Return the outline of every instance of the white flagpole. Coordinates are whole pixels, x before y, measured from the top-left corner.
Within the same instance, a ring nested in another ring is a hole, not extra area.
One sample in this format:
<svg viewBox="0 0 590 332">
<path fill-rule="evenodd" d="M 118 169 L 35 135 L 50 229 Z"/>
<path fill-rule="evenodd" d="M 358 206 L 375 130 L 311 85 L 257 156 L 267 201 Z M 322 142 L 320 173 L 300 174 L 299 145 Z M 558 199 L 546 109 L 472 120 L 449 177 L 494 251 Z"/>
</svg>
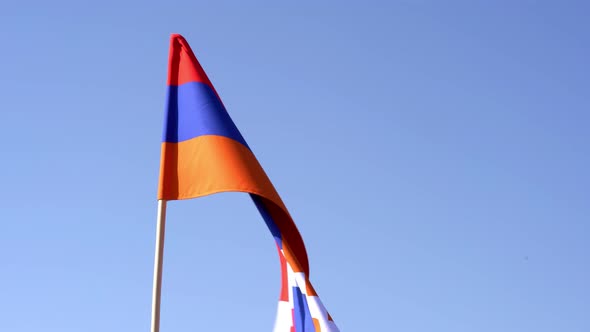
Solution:
<svg viewBox="0 0 590 332">
<path fill-rule="evenodd" d="M 152 298 L 151 332 L 160 332 L 160 311 L 162 276 L 163 258 L 164 248 L 165 230 L 166 208 L 167 200 L 158 200 L 157 222 L 156 239 L 155 259 L 154 264 L 153 289 Z"/>
</svg>

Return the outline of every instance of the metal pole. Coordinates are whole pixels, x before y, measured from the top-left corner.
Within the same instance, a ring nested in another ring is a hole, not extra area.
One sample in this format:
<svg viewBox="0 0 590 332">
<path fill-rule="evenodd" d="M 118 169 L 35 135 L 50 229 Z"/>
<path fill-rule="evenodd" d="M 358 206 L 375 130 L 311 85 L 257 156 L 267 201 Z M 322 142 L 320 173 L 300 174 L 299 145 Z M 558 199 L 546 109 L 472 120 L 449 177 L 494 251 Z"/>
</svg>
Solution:
<svg viewBox="0 0 590 332">
<path fill-rule="evenodd" d="M 162 276 L 163 258 L 164 248 L 165 230 L 166 208 L 167 200 L 158 200 L 157 224 L 156 237 L 156 245 L 154 267 L 152 302 L 151 329 L 151 332 L 160 332 L 160 310 L 161 294 Z"/>
</svg>

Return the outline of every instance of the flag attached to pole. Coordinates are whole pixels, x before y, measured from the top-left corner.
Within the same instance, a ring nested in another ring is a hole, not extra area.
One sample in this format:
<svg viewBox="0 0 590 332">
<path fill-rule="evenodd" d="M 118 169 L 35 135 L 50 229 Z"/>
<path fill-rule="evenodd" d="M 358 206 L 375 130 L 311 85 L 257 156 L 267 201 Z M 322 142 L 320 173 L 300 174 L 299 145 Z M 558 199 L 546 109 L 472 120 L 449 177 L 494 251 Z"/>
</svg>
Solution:
<svg viewBox="0 0 590 332">
<path fill-rule="evenodd" d="M 298 230 L 288 211 L 271 182 L 227 112 L 219 96 L 195 56 L 186 40 L 181 35 L 173 34 L 171 38 L 168 73 L 168 96 L 161 155 L 158 200 L 176 200 L 194 198 L 222 192 L 248 192 L 275 240 L 280 260 L 282 283 L 274 332 L 328 332 L 339 331 L 309 281 L 309 265 L 305 246 Z"/>
</svg>

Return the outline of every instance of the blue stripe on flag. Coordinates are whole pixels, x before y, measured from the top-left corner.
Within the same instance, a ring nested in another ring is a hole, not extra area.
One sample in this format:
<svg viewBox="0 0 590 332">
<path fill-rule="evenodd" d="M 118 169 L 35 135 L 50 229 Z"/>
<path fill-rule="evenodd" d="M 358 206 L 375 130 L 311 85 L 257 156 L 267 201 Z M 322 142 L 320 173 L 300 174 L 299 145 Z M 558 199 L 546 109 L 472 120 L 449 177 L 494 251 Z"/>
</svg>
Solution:
<svg viewBox="0 0 590 332">
<path fill-rule="evenodd" d="M 197 82 L 191 82 L 176 86 L 169 86 L 168 91 L 167 110 L 166 114 L 163 141 L 174 143 L 185 141 L 199 136 L 208 135 L 217 135 L 227 137 L 239 142 L 248 147 L 244 139 L 227 112 L 225 108 L 211 87 L 203 83 Z"/>
<path fill-rule="evenodd" d="M 306 298 L 302 293 L 299 287 L 293 287 L 294 312 L 294 316 L 295 332 L 315 332 L 315 328 L 313 322 L 309 309 Z"/>
<path fill-rule="evenodd" d="M 282 239 L 280 231 L 274 221 L 270 215 L 267 211 L 262 200 L 259 196 L 254 194 L 250 194 L 250 195 L 258 210 L 261 215 L 274 238 L 278 246 L 282 249 Z"/>
</svg>

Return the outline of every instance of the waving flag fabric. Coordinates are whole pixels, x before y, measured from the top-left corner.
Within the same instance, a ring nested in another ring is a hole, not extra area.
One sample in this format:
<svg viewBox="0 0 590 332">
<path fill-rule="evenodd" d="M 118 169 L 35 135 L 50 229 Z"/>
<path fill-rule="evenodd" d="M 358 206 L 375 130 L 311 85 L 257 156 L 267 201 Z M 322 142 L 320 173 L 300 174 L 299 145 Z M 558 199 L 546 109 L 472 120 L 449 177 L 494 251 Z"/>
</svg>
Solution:
<svg viewBox="0 0 590 332">
<path fill-rule="evenodd" d="M 277 245 L 280 261 L 282 280 L 277 316 L 274 332 L 326 332 L 339 331 L 309 281 L 309 265 L 305 246 L 294 222 L 274 187 L 248 145 L 228 114 L 219 96 L 184 38 L 175 33 L 171 38 L 168 74 L 168 98 L 162 146 L 158 198 L 164 200 L 176 200 L 194 198 L 221 192 L 244 192 L 249 194 L 267 225 Z"/>
</svg>

